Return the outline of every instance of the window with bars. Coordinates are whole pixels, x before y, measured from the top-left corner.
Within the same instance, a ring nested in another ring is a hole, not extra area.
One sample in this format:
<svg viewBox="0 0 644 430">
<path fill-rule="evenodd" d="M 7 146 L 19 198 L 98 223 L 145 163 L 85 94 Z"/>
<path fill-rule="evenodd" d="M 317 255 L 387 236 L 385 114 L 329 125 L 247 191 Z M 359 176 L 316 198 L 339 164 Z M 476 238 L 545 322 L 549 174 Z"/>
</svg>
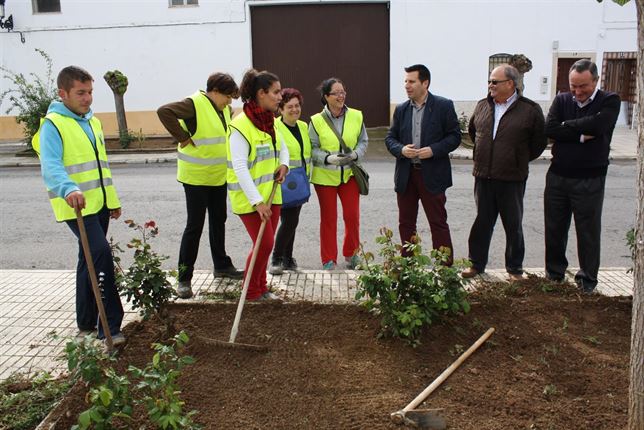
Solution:
<svg viewBox="0 0 644 430">
<path fill-rule="evenodd" d="M 44 13 L 59 12 L 61 11 L 60 0 L 32 0 L 33 13 L 37 14 L 38 13 Z"/>
<path fill-rule="evenodd" d="M 193 5 L 198 5 L 198 0 L 170 0 L 170 7 L 182 6 Z"/>
<path fill-rule="evenodd" d="M 502 64 L 504 64 L 509 63 L 510 59 L 511 59 L 512 55 L 507 53 L 496 53 L 498 54 L 491 55 L 489 58 L 488 71 L 488 75 L 490 74 L 493 69 Z"/>
</svg>

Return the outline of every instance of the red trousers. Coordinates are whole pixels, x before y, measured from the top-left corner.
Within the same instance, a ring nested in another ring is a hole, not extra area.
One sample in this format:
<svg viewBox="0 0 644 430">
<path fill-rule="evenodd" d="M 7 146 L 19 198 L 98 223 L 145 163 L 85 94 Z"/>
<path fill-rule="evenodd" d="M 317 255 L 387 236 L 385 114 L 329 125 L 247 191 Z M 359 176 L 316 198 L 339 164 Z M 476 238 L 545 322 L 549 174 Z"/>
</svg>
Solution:
<svg viewBox="0 0 644 430">
<path fill-rule="evenodd" d="M 323 264 L 329 261 L 337 262 L 337 198 L 339 197 L 342 207 L 344 226 L 343 257 L 350 257 L 357 254 L 360 244 L 359 230 L 360 226 L 360 198 L 359 189 L 355 180 L 352 176 L 348 182 L 337 186 L 314 185 L 318 197 L 320 208 L 320 231 L 321 259 Z"/>
<path fill-rule="evenodd" d="M 267 266 L 270 255 L 273 248 L 276 229 L 279 221 L 281 205 L 272 205 L 271 210 L 271 219 L 267 222 L 259 248 L 258 253 L 249 283 L 247 294 L 247 299 L 252 300 L 258 298 L 268 290 L 267 285 Z M 261 219 L 257 211 L 252 213 L 240 215 L 241 220 L 248 232 L 253 242 L 253 246 L 247 258 L 245 268 L 244 281 L 249 274 L 249 267 L 255 245 L 261 224 Z"/>
<path fill-rule="evenodd" d="M 447 213 L 445 208 L 446 200 L 446 193 L 434 194 L 427 191 L 423 182 L 421 171 L 412 167 L 409 178 L 406 190 L 402 193 L 397 193 L 397 199 L 399 210 L 399 230 L 402 243 L 404 244 L 410 241 L 412 236 L 417 234 L 417 216 L 419 207 L 418 202 L 421 202 L 429 223 L 432 239 L 433 248 L 436 249 L 443 247 L 449 248 L 452 252 L 448 265 L 451 265 L 453 260 L 453 249 L 450 231 L 447 221 Z M 407 251 L 403 249 L 402 255 L 408 255 Z"/>
</svg>

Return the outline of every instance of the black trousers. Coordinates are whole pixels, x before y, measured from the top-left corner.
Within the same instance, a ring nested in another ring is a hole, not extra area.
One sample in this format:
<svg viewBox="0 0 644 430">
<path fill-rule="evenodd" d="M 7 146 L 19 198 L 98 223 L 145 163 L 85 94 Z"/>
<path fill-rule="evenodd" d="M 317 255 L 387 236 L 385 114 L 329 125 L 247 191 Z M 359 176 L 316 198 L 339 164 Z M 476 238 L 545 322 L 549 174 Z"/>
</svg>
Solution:
<svg viewBox="0 0 644 430">
<path fill-rule="evenodd" d="M 85 228 L 87 233 L 90 250 L 99 285 L 111 335 L 119 334 L 124 313 L 121 301 L 115 285 L 114 265 L 111 250 L 106 237 L 109 224 L 109 210 L 104 208 L 96 214 L 83 217 Z M 80 330 L 92 330 L 98 326 L 98 338 L 104 338 L 103 329 L 98 318 L 98 310 L 80 238 L 80 231 L 76 220 L 71 220 L 66 222 L 77 238 L 79 247 L 76 280 L 76 309 L 77 325 Z"/>
<path fill-rule="evenodd" d="M 497 218 L 500 214 L 506 237 L 505 260 L 505 267 L 508 273 L 515 274 L 523 273 L 522 267 L 525 251 L 524 239 L 522 230 L 523 202 L 525 191 L 526 181 L 504 181 L 489 179 L 475 178 L 474 194 L 477 210 L 477 214 L 471 229 L 468 241 L 469 249 L 469 255 L 473 268 L 480 272 L 484 271 L 488 261 L 490 243 Z"/>
<path fill-rule="evenodd" d="M 566 250 L 571 219 L 574 215 L 575 227 L 577 238 L 577 248 L 580 269 L 575 276 L 576 282 L 586 288 L 594 288 L 597 284 L 597 277 L 599 269 L 600 257 L 601 219 L 603 205 L 605 182 L 605 176 L 593 178 L 568 178 L 557 175 L 548 171 L 546 178 L 546 184 L 544 194 L 545 250 L 545 265 L 547 275 L 553 279 L 563 279 L 568 263 L 566 256 Z"/>
<path fill-rule="evenodd" d="M 299 222 L 299 218 L 302 206 L 299 206 L 283 209 L 281 209 L 280 224 L 276 234 L 272 260 L 275 261 L 279 258 L 292 258 L 296 229 Z"/>
<path fill-rule="evenodd" d="M 198 255 L 199 244 L 205 220 L 206 210 L 208 214 L 209 240 L 210 249 L 215 270 L 222 270 L 232 266 L 232 262 L 225 250 L 225 224 L 227 217 L 227 207 L 226 203 L 227 193 L 227 188 L 226 184 L 219 186 L 199 186 L 183 184 L 186 198 L 187 216 L 187 221 L 181 241 L 179 256 L 179 281 L 189 281 L 193 278 L 194 265 Z"/>
</svg>

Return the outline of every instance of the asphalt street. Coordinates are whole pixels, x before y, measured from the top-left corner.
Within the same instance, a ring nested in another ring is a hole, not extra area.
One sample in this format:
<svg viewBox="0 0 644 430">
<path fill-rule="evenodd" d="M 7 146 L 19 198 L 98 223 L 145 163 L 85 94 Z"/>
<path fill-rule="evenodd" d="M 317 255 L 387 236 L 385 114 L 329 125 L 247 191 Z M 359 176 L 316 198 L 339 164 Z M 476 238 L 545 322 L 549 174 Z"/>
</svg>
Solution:
<svg viewBox="0 0 644 430">
<path fill-rule="evenodd" d="M 75 269 L 78 247 L 67 225 L 55 223 L 38 168 L 2 168 L 0 172 L 0 269 Z M 151 242 L 156 251 L 169 257 L 163 267 L 173 268 L 177 261 L 180 241 L 186 217 L 183 188 L 175 179 L 176 164 L 145 164 L 113 166 L 114 181 L 123 204 L 123 217 L 111 224 L 108 236 L 124 245 L 134 234 L 122 220 L 131 219 L 141 223 L 154 219 L 160 227 L 160 235 Z M 627 267 L 631 265 L 625 241 L 626 231 L 634 224 L 635 210 L 636 164 L 632 161 L 612 163 L 607 177 L 602 234 L 601 267 Z M 365 164 L 371 176 L 371 191 L 369 196 L 361 198 L 361 239 L 368 250 L 376 251 L 375 238 L 383 225 L 393 229 L 397 237 L 397 208 L 393 184 L 393 161 L 370 161 Z M 456 258 L 467 257 L 467 238 L 475 213 L 472 189 L 471 161 L 453 161 L 454 186 L 447 191 L 448 222 L 451 228 Z M 543 267 L 543 192 L 545 175 L 549 161 L 532 162 L 525 197 L 524 229 L 526 245 L 525 267 Z M 319 252 L 319 209 L 314 191 L 311 200 L 303 207 L 295 245 L 295 257 L 302 269 L 316 269 L 321 267 Z M 252 244 L 240 220 L 229 209 L 226 244 L 228 252 L 237 266 L 242 267 Z M 503 268 L 505 236 L 499 220 L 491 246 L 488 268 Z M 196 269 L 212 269 L 206 225 L 202 237 Z M 428 223 L 421 209 L 418 225 L 422 240 L 428 246 L 431 242 Z M 577 265 L 575 232 L 572 227 L 567 251 L 571 266 Z M 340 220 L 338 230 L 338 247 L 341 253 L 342 224 Z M 130 258 L 126 256 L 123 263 L 128 264 Z"/>
</svg>

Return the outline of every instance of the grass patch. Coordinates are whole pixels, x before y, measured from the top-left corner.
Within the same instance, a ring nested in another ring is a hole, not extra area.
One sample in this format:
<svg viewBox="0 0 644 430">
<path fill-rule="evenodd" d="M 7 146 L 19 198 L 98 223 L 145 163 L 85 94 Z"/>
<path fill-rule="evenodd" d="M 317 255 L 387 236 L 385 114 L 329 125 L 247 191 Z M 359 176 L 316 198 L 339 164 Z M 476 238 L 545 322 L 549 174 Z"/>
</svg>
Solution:
<svg viewBox="0 0 644 430">
<path fill-rule="evenodd" d="M 40 423 L 49 412 L 56 402 L 60 400 L 70 388 L 66 378 L 54 379 L 49 373 L 43 372 L 30 377 L 19 374 L 11 375 L 7 380 L 0 382 L 0 429 L 24 430 L 32 429 Z"/>
</svg>

